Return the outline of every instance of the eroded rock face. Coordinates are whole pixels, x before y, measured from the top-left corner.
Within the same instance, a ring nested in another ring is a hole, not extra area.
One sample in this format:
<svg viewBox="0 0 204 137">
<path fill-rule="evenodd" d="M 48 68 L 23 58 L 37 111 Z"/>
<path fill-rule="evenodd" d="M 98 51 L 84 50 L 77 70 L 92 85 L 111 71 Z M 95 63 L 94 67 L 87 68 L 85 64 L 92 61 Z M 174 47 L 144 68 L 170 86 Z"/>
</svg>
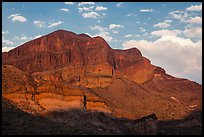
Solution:
<svg viewBox="0 0 204 137">
<path fill-rule="evenodd" d="M 128 78 L 130 75 L 130 79 L 140 83 L 145 81 L 152 76 L 152 67 L 151 62 L 144 58 L 139 50 L 135 48 L 126 50 L 117 50 L 111 49 L 104 39 L 100 37 L 96 37 L 92 38 L 84 34 L 80 34 L 78 35 L 74 33 L 62 30 L 59 30 L 39 38 L 26 43 L 8 52 L 2 53 L 2 60 L 3 64 L 9 64 L 29 73 L 37 72 L 41 72 L 47 70 L 55 70 L 55 69 L 69 66 L 73 68 L 67 73 L 71 74 L 74 70 L 82 70 L 82 72 L 78 72 L 78 77 L 85 75 L 96 75 L 113 76 L 114 71 L 124 71 L 124 73 Z M 66 78 L 66 74 L 56 74 L 46 75 L 47 79 L 54 81 L 66 80 L 70 81 Z M 144 69 L 139 66 L 144 66 L 148 69 L 142 74 L 146 74 L 147 71 L 151 73 L 141 79 L 135 78 L 137 71 L 141 74 L 140 69 Z M 69 82 L 75 81 L 77 76 Z M 132 76 L 133 73 L 135 76 Z"/>
<path fill-rule="evenodd" d="M 87 35 L 83 34 L 78 35 L 74 33 L 62 30 L 59 30 L 26 43 L 8 52 L 2 53 L 3 70 L 2 79 L 3 84 L 2 88 L 3 92 L 3 96 L 20 101 L 23 94 L 28 94 L 31 99 L 29 99 L 32 105 L 32 93 L 35 93 L 37 104 L 48 110 L 66 109 L 72 107 L 82 109 L 84 104 L 83 100 L 84 94 L 87 98 L 87 109 L 95 110 L 99 111 L 110 112 L 116 116 L 131 118 L 138 118 L 151 113 L 155 113 L 159 119 L 175 119 L 183 117 L 191 111 L 202 109 L 202 86 L 194 82 L 187 80 L 173 77 L 167 74 L 164 69 L 151 64 L 150 60 L 142 56 L 141 52 L 135 48 L 124 50 L 116 50 L 111 48 L 103 38 L 99 37 L 92 38 Z M 10 95 L 14 93 L 22 95 L 15 95 Z"/>
<path fill-rule="evenodd" d="M 3 64 L 11 64 L 24 71 L 30 72 L 34 72 L 46 70 L 53 69 L 57 67 L 68 65 L 77 65 L 96 64 L 107 61 L 108 54 L 107 50 L 111 50 L 110 49 L 106 42 L 100 37 L 91 38 L 89 37 L 84 37 L 84 35 L 78 35 L 71 32 L 60 30 L 31 41 L 26 43 L 12 50 L 7 53 L 2 53 L 3 60 Z"/>
<path fill-rule="evenodd" d="M 113 54 L 114 63 L 113 65 L 115 69 L 120 69 L 118 70 L 124 69 L 134 64 L 141 62 L 144 58 L 143 58 L 141 53 L 138 49 L 134 48 L 126 50 L 112 50 Z"/>
</svg>

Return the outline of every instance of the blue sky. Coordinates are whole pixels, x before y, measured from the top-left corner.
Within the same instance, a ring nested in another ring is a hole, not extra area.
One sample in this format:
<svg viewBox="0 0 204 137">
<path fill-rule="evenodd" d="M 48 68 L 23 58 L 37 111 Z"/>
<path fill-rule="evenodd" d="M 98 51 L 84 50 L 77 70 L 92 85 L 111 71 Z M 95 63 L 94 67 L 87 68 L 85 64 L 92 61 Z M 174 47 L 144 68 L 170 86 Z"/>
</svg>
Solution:
<svg viewBox="0 0 204 137">
<path fill-rule="evenodd" d="M 7 51 L 30 40 L 59 29 L 63 29 L 77 33 L 77 34 L 84 33 L 88 34 L 93 37 L 99 35 L 103 37 L 109 44 L 113 48 L 124 49 L 136 47 L 141 51 L 143 55 L 151 60 L 152 64 L 161 66 L 170 74 L 179 77 L 187 78 L 197 82 L 202 83 L 202 24 L 202 2 L 91 2 L 87 3 L 73 2 L 21 2 L 2 2 L 2 51 Z"/>
</svg>

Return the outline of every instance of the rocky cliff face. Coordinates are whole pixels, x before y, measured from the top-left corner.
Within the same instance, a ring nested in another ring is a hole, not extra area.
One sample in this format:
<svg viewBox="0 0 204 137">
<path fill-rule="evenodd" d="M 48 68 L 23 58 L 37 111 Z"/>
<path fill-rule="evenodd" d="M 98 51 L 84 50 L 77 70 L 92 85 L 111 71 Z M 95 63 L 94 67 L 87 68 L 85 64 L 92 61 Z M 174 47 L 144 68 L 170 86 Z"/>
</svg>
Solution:
<svg viewBox="0 0 204 137">
<path fill-rule="evenodd" d="M 156 67 L 152 65 L 148 59 L 144 58 L 139 50 L 135 48 L 126 50 L 117 50 L 111 49 L 104 39 L 100 37 L 96 37 L 92 38 L 86 35 L 82 34 L 78 35 L 67 31 L 59 30 L 32 41 L 26 43 L 8 52 L 2 53 L 2 63 L 8 65 L 12 65 L 24 71 L 29 73 L 40 72 L 47 70 L 55 70 L 58 68 L 67 67 L 71 68 L 73 66 L 76 71 L 80 70 L 82 71 L 77 73 L 80 75 L 84 75 L 93 73 L 98 75 L 102 75 L 111 76 L 114 74 L 119 76 L 123 74 L 132 80 L 136 82 L 142 83 L 150 79 L 153 75 L 153 71 Z M 67 76 L 55 73 L 54 77 L 58 80 Z M 74 71 L 71 69 L 70 73 Z"/>
<path fill-rule="evenodd" d="M 3 73 L 3 89 L 4 96 L 12 100 L 12 95 L 7 95 L 12 93 L 23 94 L 28 94 L 32 97 L 31 93 L 36 93 L 36 103 L 44 107 L 44 109 L 51 110 L 58 107 L 58 103 L 64 108 L 73 106 L 80 108 L 83 103 L 79 100 L 86 94 L 90 93 L 96 98 L 87 100 L 87 109 L 99 110 L 111 113 L 117 116 L 132 118 L 138 118 L 149 114 L 154 113 L 161 119 L 182 118 L 191 111 L 200 110 L 202 106 L 202 95 L 201 97 L 202 86 L 198 84 L 188 80 L 176 78 L 167 74 L 164 69 L 151 64 L 150 60 L 142 56 L 141 52 L 135 48 L 124 50 L 118 50 L 112 49 L 104 39 L 100 37 L 96 37 L 92 38 L 84 34 L 77 34 L 67 31 L 59 30 L 28 42 L 8 52 L 2 53 Z M 69 86 L 73 86 L 71 94 L 79 93 L 75 89 L 79 88 L 80 92 L 77 99 L 73 96 L 73 101 L 66 101 L 66 97 L 70 90 Z M 52 106 L 48 106 L 55 95 L 55 102 L 52 102 Z M 49 94 L 53 97 L 44 96 L 44 94 Z M 60 94 L 60 100 L 55 94 Z"/>
<path fill-rule="evenodd" d="M 32 41 L 26 43 L 12 50 L 7 53 L 2 53 L 3 60 L 3 64 L 10 64 L 15 66 L 19 68 L 24 71 L 33 72 L 47 70 L 67 65 L 81 65 L 96 64 L 108 61 L 108 56 L 110 49 L 107 43 L 103 39 L 99 37 L 91 38 L 85 35 L 78 35 L 71 32 L 60 30 L 47 35 Z"/>
</svg>

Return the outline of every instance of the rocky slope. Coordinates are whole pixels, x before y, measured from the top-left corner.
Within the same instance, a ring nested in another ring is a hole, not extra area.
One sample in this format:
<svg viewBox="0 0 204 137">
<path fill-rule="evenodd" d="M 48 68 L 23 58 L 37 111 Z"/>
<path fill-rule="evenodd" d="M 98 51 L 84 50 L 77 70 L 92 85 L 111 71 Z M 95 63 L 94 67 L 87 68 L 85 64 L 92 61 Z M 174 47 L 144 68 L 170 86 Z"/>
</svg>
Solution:
<svg viewBox="0 0 204 137">
<path fill-rule="evenodd" d="M 202 110 L 202 86 L 190 80 L 173 77 L 166 73 L 164 69 L 151 64 L 150 60 L 142 56 L 141 52 L 136 48 L 125 50 L 120 50 L 112 49 L 104 39 L 100 37 L 96 37 L 92 38 L 84 34 L 76 34 L 72 32 L 62 30 L 58 30 L 49 34 L 28 42 L 8 52 L 2 53 L 2 91 L 4 97 L 17 103 L 17 107 L 27 112 L 45 115 L 57 111 L 63 111 L 75 108 L 82 110 L 84 109 L 96 111 L 101 111 L 119 117 L 125 117 L 131 119 L 136 119 L 149 114 L 154 113 L 158 116 L 159 120 L 182 119 L 190 113 L 194 111 L 198 111 Z M 27 110 L 22 108 L 23 104 L 28 104 Z"/>
<path fill-rule="evenodd" d="M 100 112 L 94 112 L 89 110 L 85 111 L 74 109 L 64 112 L 51 112 L 48 114 L 48 118 L 37 115 L 32 115 L 28 113 L 24 112 L 20 109 L 16 108 L 12 101 L 2 98 L 2 135 L 138 135 L 139 133 L 134 131 L 134 121 L 126 119 L 116 118 L 108 114 Z"/>
</svg>

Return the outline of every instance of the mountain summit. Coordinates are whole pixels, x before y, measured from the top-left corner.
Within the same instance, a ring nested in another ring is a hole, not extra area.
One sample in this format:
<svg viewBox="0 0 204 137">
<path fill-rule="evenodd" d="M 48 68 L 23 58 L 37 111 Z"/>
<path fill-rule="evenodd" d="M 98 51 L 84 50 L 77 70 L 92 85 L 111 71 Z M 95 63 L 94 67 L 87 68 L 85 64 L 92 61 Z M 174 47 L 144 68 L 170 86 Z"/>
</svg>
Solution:
<svg viewBox="0 0 204 137">
<path fill-rule="evenodd" d="M 186 116 L 193 111 L 197 111 L 201 110 L 202 104 L 202 86 L 196 83 L 186 79 L 177 78 L 167 74 L 163 68 L 151 64 L 150 60 L 142 56 L 142 53 L 136 48 L 121 50 L 112 49 L 109 45 L 103 38 L 98 36 L 93 38 L 85 34 L 77 34 L 63 30 L 58 30 L 51 33 L 23 44 L 8 52 L 2 53 L 2 84 L 3 96 L 8 99 L 12 100 L 21 106 L 22 100 L 28 104 L 37 113 L 44 114 L 52 111 L 63 110 L 67 110 L 73 108 L 94 110 L 106 112 L 118 117 L 123 117 L 136 119 L 155 112 L 159 119 L 165 120 L 170 119 L 180 119 Z"/>
<path fill-rule="evenodd" d="M 150 61 L 142 56 L 141 52 L 136 48 L 125 50 L 115 50 L 111 48 L 108 44 L 103 38 L 99 36 L 92 38 L 85 34 L 80 34 L 78 35 L 72 32 L 67 31 L 63 30 L 59 30 L 26 43 L 6 53 L 2 53 L 3 59 L 3 64 L 7 64 L 12 65 L 24 71 L 29 72 L 33 72 L 49 70 L 61 67 L 70 66 L 76 65 L 82 67 L 80 66 L 94 65 L 105 64 L 102 66 L 108 66 L 108 70 L 112 73 L 112 71 L 121 72 L 125 73 L 126 75 L 130 75 L 131 79 L 133 79 L 138 82 L 141 81 L 140 83 L 146 81 L 153 76 L 154 70 L 156 67 L 150 64 Z M 136 76 L 139 69 L 143 75 L 138 77 Z"/>
</svg>

